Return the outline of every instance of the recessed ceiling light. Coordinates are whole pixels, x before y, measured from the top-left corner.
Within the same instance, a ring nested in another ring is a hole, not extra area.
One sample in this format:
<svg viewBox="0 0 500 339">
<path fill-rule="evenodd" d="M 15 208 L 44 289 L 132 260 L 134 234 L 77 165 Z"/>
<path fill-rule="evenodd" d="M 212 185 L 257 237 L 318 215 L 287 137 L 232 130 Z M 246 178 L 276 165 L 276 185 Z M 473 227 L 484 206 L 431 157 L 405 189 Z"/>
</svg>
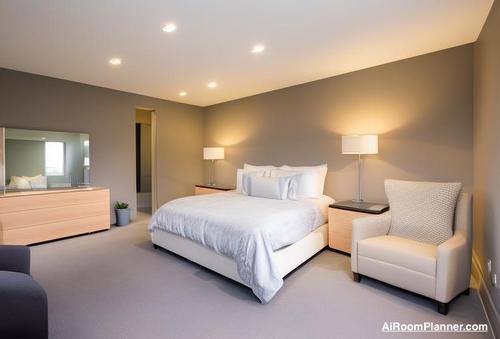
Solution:
<svg viewBox="0 0 500 339">
<path fill-rule="evenodd" d="M 213 81 L 209 82 L 207 85 L 207 87 L 212 88 L 213 88 L 217 87 L 217 83 Z"/>
<path fill-rule="evenodd" d="M 188 93 L 184 91 L 180 91 L 182 92 L 179 92 L 179 96 L 186 96 L 187 94 Z"/>
<path fill-rule="evenodd" d="M 113 58 L 109 60 L 109 62 L 110 64 L 115 66 L 120 65 L 121 65 L 122 62 L 120 58 Z"/>
<path fill-rule="evenodd" d="M 173 23 L 169 23 L 165 25 L 162 29 L 164 32 L 169 33 L 175 32 L 177 30 L 177 26 Z"/>
<path fill-rule="evenodd" d="M 265 46 L 261 44 L 257 44 L 253 46 L 252 53 L 256 54 L 260 54 L 261 53 L 265 50 Z"/>
</svg>

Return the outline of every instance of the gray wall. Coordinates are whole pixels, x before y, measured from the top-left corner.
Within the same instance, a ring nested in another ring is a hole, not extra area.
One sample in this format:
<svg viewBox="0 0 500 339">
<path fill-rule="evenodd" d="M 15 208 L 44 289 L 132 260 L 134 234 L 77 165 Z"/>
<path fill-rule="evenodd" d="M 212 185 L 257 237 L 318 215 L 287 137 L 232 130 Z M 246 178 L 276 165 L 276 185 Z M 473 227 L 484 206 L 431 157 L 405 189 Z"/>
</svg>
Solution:
<svg viewBox="0 0 500 339">
<path fill-rule="evenodd" d="M 111 202 L 118 200 L 129 202 L 134 214 L 136 207 L 135 162 L 135 121 L 136 107 L 145 107 L 157 111 L 158 146 L 157 151 L 158 189 L 157 196 L 160 204 L 174 198 L 193 193 L 193 185 L 202 179 L 202 166 L 201 151 L 203 144 L 203 110 L 197 107 L 133 94 L 31 74 L 4 69 L 0 69 L 0 126 L 5 127 L 77 132 L 89 133 L 90 137 L 91 174 L 91 185 L 111 188 Z"/>
<path fill-rule="evenodd" d="M 245 162 L 256 164 L 292 165 L 328 163 L 329 169 L 325 192 L 338 200 L 350 199 L 355 195 L 357 169 L 355 156 L 341 154 L 341 134 L 379 133 L 379 155 L 366 156 L 364 181 L 365 199 L 385 201 L 383 178 L 393 178 L 417 180 L 461 181 L 468 192 L 472 189 L 472 45 L 465 45 L 454 48 L 359 71 L 208 107 L 205 116 L 205 145 L 225 145 L 226 159 L 217 163 L 217 181 L 222 184 L 234 184 L 236 170 Z"/>
<path fill-rule="evenodd" d="M 491 286 L 487 272 L 487 260 L 492 259 L 492 269 L 500 280 L 500 133 L 500 4 L 495 1 L 479 38 L 474 47 L 474 250 L 484 273 L 484 279 L 487 283 L 489 292 L 497 310 L 490 310 L 490 320 L 495 321 L 497 337 L 500 334 L 500 320 L 498 315 L 500 311 L 500 289 Z"/>
</svg>

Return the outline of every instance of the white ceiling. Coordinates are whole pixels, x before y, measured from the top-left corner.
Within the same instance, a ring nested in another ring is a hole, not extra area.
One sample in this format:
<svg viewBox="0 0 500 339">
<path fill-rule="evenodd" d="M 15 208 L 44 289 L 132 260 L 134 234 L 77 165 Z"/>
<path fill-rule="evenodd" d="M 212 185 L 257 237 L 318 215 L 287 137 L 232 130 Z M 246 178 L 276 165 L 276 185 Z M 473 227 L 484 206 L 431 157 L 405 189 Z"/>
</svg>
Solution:
<svg viewBox="0 0 500 339">
<path fill-rule="evenodd" d="M 18 70 L 202 106 L 213 104 L 365 68 L 475 41 L 485 21 L 493 0 L 231 0 L 54 0 L 50 1 L 30 0 L 0 0 L 0 67 Z M 179 28 L 174 34 L 167 34 L 162 31 L 163 24 L 174 21 Z M 255 43 L 264 43 L 267 49 L 260 56 L 249 53 Z M 123 64 L 118 67 L 109 66 L 108 61 L 111 57 L 122 57 Z M 220 85 L 215 89 L 210 89 L 205 85 L 210 81 L 215 81 Z M 184 90 L 189 94 L 183 98 L 177 94 Z"/>
</svg>

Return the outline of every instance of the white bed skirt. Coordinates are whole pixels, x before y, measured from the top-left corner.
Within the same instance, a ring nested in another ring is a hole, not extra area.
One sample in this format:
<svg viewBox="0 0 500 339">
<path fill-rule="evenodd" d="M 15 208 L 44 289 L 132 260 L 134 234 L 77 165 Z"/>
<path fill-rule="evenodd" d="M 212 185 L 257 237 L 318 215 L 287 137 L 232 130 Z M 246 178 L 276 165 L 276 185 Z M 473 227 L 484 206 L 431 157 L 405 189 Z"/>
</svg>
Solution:
<svg viewBox="0 0 500 339">
<path fill-rule="evenodd" d="M 248 286 L 239 276 L 237 269 L 236 263 L 233 259 L 219 254 L 210 249 L 190 240 L 171 233 L 159 230 L 154 230 L 151 234 L 152 243 L 166 249 L 203 266 L 242 284 Z M 325 223 L 307 236 L 295 243 L 273 252 L 274 259 L 282 278 L 292 271 L 328 245 L 328 224 Z"/>
</svg>

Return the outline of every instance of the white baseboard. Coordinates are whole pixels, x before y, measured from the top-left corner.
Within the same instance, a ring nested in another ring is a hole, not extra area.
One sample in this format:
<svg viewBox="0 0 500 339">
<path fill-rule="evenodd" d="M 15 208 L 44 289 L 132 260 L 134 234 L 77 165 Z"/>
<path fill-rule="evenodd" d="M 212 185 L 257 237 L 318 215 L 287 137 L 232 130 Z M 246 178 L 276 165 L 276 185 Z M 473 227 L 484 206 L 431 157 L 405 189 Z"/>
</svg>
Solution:
<svg viewBox="0 0 500 339">
<path fill-rule="evenodd" d="M 473 250 L 472 263 L 472 275 L 474 280 L 478 285 L 479 295 L 492 333 L 495 338 L 500 338 L 500 316 L 496 308 L 488 288 L 488 284 L 484 279 L 485 276 L 481 265 L 478 257 Z"/>
</svg>

